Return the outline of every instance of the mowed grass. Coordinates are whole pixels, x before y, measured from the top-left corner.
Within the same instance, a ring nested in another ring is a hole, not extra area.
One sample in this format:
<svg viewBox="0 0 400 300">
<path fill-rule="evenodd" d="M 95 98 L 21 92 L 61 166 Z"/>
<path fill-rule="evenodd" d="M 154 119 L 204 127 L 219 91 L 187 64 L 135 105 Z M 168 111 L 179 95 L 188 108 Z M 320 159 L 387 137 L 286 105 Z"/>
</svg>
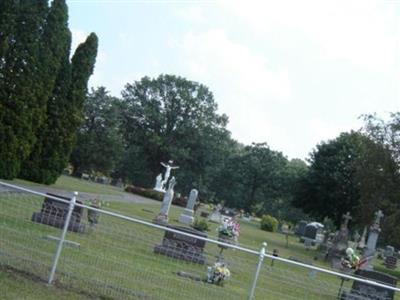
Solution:
<svg viewBox="0 0 400 300">
<path fill-rule="evenodd" d="M 88 228 L 84 234 L 68 233 L 66 239 L 79 243 L 79 248 L 64 246 L 56 276 L 57 286 L 62 287 L 59 298 L 63 299 L 63 293 L 67 293 L 68 299 L 85 299 L 88 293 L 94 297 L 128 299 L 247 299 L 258 260 L 258 256 L 231 249 L 224 250 L 223 255 L 233 275 L 223 288 L 177 276 L 177 272 L 183 271 L 205 279 L 206 266 L 186 262 L 153 253 L 153 247 L 162 241 L 163 231 L 106 215 L 100 215 L 98 228 Z M 0 291 L 5 290 L 10 285 L 8 281 L 12 280 L 14 288 L 8 288 L 11 299 L 24 299 L 26 285 L 31 296 L 29 299 L 55 299 L 53 290 L 48 288 L 45 284 L 56 247 L 56 242 L 44 240 L 46 236 L 60 236 L 60 230 L 50 226 L 30 222 L 30 216 L 35 211 L 39 211 L 42 201 L 40 197 L 10 194 L 7 198 L 1 195 L 0 202 L 0 263 L 25 271 L 33 276 L 22 277 L 17 274 L 8 274 L 4 280 L 0 280 Z M 309 270 L 280 262 L 275 262 L 271 267 L 271 259 L 265 259 L 260 275 L 256 291 L 256 299 L 335 299 L 340 285 L 340 278 L 320 273 L 312 274 Z M 259 223 L 241 221 L 241 233 L 238 245 L 259 251 L 262 242 L 268 242 L 268 253 L 277 248 L 281 257 L 292 258 L 324 267 L 329 267 L 321 258 L 321 254 L 314 249 L 308 250 L 293 236 L 288 236 L 288 247 L 286 247 L 286 238 L 284 234 L 264 232 L 259 229 Z M 108 202 L 103 209 L 144 220 L 151 221 L 160 209 L 161 203 L 137 204 L 118 202 Z M 205 252 L 209 265 L 213 264 L 220 250 L 216 245 L 207 242 Z M 170 224 L 180 225 L 177 220 L 182 211 L 180 207 L 172 206 L 170 212 Z M 208 234 L 210 238 L 217 238 L 216 223 L 209 223 L 211 228 Z M 18 291 L 18 285 L 21 285 L 21 298 L 14 297 Z M 349 287 L 352 282 L 345 282 L 345 286 Z"/>
<path fill-rule="evenodd" d="M 88 299 L 88 297 L 76 292 L 66 290 L 62 288 L 51 285 L 46 285 L 41 281 L 36 281 L 30 276 L 28 276 L 15 270 L 11 270 L 4 267 L 0 269 L 0 292 L 2 300 L 78 300 L 83 300 Z"/>
<path fill-rule="evenodd" d="M 123 195 L 124 193 L 123 188 L 118 187 L 110 185 L 102 184 L 89 181 L 69 176 L 63 175 L 58 178 L 55 184 L 47 186 L 51 188 L 69 191 L 76 191 L 88 193 L 108 195 Z M 20 179 L 16 179 L 8 182 L 18 185 L 27 186 L 42 186 L 42 185 L 28 181 Z"/>
</svg>

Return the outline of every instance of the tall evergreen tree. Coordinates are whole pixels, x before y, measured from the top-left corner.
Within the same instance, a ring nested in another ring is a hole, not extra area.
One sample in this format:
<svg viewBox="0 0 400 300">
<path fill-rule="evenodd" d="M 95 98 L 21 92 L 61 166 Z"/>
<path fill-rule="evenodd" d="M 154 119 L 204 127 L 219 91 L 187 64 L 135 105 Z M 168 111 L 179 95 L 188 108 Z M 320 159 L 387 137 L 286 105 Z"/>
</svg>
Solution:
<svg viewBox="0 0 400 300">
<path fill-rule="evenodd" d="M 65 0 L 54 0 L 46 20 L 43 34 L 40 45 L 40 62 L 37 64 L 40 71 L 40 78 L 38 75 L 36 88 L 37 98 L 41 106 L 47 107 L 46 114 L 42 117 L 47 121 L 53 122 L 47 116 L 58 109 L 50 97 L 53 91 L 57 76 L 62 64 L 69 63 L 69 58 L 71 39 L 71 35 L 68 26 L 68 12 Z M 41 122 L 42 124 L 36 135 L 37 139 L 33 150 L 28 158 L 24 163 L 21 169 L 20 177 L 34 181 L 45 182 L 48 175 L 48 168 L 44 167 L 46 159 L 42 156 L 48 149 L 43 150 L 43 147 L 49 146 L 46 140 L 49 136 L 49 127 L 53 125 L 46 122 Z M 65 73 L 65 67 L 61 69 Z M 52 140 L 52 144 L 56 141 Z M 70 75 L 66 74 L 61 76 Z"/>
<path fill-rule="evenodd" d="M 53 93 L 48 102 L 46 126 L 43 129 L 41 135 L 41 143 L 38 147 L 38 154 L 35 153 L 33 169 L 29 174 L 29 179 L 47 184 L 50 184 L 55 182 L 67 164 L 74 144 L 77 130 L 83 119 L 83 104 L 86 96 L 88 80 L 93 71 L 97 50 L 98 41 L 96 36 L 93 32 L 76 50 L 70 63 L 69 56 L 70 35 L 69 42 L 65 44 L 63 62 L 58 74 Z"/>
<path fill-rule="evenodd" d="M 7 30 L 11 30 L 11 34 L 6 32 L 6 26 L 2 22 L 2 36 L 9 36 L 8 42 L 2 43 L 2 67 L 0 88 L 1 92 L 1 106 L 0 147 L 0 178 L 13 178 L 18 174 L 22 161 L 28 156 L 35 141 L 35 132 L 43 118 L 44 111 L 43 102 L 38 100 L 36 92 L 36 80 L 40 73 L 38 66 L 40 47 L 40 42 L 48 9 L 48 0 L 39 0 L 37 1 L 22 1 L 12 4 L 7 1 L 3 3 L 5 10 L 2 14 L 7 14 L 10 8 L 15 8 L 15 19 L 12 15 L 7 17 L 11 20 L 15 20 L 15 26 L 11 26 Z"/>
</svg>

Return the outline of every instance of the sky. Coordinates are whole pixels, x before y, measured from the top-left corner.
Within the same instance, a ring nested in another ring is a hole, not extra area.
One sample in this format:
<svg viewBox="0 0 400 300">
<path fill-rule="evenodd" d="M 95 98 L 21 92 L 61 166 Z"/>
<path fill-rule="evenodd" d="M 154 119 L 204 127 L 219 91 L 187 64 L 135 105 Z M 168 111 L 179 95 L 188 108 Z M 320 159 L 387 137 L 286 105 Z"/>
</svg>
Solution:
<svg viewBox="0 0 400 300">
<path fill-rule="evenodd" d="M 360 115 L 372 113 L 385 117 L 391 112 L 400 111 L 400 0 L 359 1 L 345 0 L 326 1 L 322 0 L 308 1 L 263 0 L 257 1 L 171 1 L 97 0 L 67 0 L 70 18 L 69 23 L 73 36 L 73 50 L 92 31 L 99 36 L 99 50 L 94 73 L 89 82 L 90 87 L 105 86 L 112 95 L 119 96 L 126 83 L 131 83 L 145 76 L 156 77 L 160 74 L 175 74 L 207 85 L 213 93 L 218 106 L 218 112 L 229 116 L 228 128 L 232 133 L 232 137 L 242 143 L 265 142 L 274 150 L 279 151 L 289 158 L 306 159 L 317 144 L 337 137 L 341 132 L 359 129 L 362 125 Z"/>
</svg>

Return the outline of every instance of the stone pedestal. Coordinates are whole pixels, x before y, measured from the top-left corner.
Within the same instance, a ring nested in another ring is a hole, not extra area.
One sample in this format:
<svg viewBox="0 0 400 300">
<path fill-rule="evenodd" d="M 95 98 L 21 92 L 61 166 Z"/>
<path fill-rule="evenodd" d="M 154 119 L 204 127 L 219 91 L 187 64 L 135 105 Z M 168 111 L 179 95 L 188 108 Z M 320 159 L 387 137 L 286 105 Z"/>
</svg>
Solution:
<svg viewBox="0 0 400 300">
<path fill-rule="evenodd" d="M 180 216 L 179 218 L 179 222 L 183 224 L 190 225 L 192 225 L 194 223 L 194 219 L 193 214 L 194 216 L 194 211 L 186 208 Z"/>
</svg>

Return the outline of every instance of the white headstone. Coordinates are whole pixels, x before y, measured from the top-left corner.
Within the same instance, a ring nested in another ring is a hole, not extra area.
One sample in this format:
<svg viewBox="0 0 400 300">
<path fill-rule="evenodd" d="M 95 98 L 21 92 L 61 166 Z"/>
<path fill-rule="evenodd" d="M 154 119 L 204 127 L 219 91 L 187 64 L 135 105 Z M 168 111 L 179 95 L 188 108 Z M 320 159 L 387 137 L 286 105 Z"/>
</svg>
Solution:
<svg viewBox="0 0 400 300">
<path fill-rule="evenodd" d="M 196 189 L 192 189 L 190 193 L 186 208 L 184 210 L 179 218 L 179 222 L 185 224 L 189 225 L 193 224 L 194 220 L 194 206 L 196 202 L 198 196 L 198 192 Z"/>
<path fill-rule="evenodd" d="M 169 183 L 169 185 L 168 189 L 165 193 L 163 199 L 163 201 L 161 207 L 160 212 L 156 218 L 153 220 L 157 223 L 168 223 L 168 215 L 169 211 L 174 195 L 174 186 L 176 185 L 176 181 L 174 177 L 172 177 Z"/>
<path fill-rule="evenodd" d="M 381 231 L 380 226 L 380 221 L 383 217 L 384 216 L 381 210 L 379 210 L 379 211 L 375 213 L 376 219 L 375 217 L 374 223 L 370 228 L 366 247 L 363 254 L 363 260 L 365 260 L 365 262 L 361 267 L 362 269 L 373 270 L 372 261 L 374 257 L 376 251 L 376 247 L 380 231 Z"/>
</svg>

